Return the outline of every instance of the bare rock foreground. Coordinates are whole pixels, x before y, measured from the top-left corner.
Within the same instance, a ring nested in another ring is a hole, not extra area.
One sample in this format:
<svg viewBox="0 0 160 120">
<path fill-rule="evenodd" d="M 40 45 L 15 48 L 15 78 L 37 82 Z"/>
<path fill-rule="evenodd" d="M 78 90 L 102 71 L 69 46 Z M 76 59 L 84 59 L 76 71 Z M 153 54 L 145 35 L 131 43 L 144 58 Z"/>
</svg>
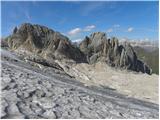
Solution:
<svg viewBox="0 0 160 120">
<path fill-rule="evenodd" d="M 143 101 L 125 96 L 118 93 L 110 89 L 105 89 L 101 87 L 88 86 L 88 87 L 77 81 L 73 78 L 64 72 L 54 68 L 49 67 L 45 67 L 41 69 L 23 61 L 19 59 L 15 56 L 4 50 L 2 53 L 1 70 L 2 70 L 1 79 L 1 118 L 158 118 L 158 104 Z"/>
</svg>

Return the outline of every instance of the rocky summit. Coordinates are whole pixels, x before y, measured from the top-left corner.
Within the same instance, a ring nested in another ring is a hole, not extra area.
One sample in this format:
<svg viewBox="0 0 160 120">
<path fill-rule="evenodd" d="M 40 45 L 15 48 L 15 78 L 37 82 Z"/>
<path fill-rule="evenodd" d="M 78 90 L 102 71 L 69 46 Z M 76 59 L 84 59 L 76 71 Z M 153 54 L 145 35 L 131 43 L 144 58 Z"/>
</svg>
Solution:
<svg viewBox="0 0 160 120">
<path fill-rule="evenodd" d="M 140 72 L 151 74 L 151 69 L 144 63 L 138 59 L 136 54 L 134 50 L 130 44 L 126 42 L 124 45 L 119 45 L 119 43 L 118 39 L 114 37 L 110 39 L 107 39 L 106 34 L 102 32 L 98 32 L 91 34 L 90 37 L 86 36 L 86 37 L 80 44 L 80 49 L 87 57 L 87 61 L 92 64 L 98 61 L 103 61 L 107 63 L 109 65 L 118 68 L 124 68 L 129 70 L 138 71 L 136 72 L 142 71 Z"/>
<path fill-rule="evenodd" d="M 87 35 L 85 38 L 79 45 L 79 47 L 73 45 L 67 37 L 55 31 L 43 26 L 37 25 L 33 25 L 29 23 L 23 23 L 19 28 L 15 27 L 13 31 L 12 35 L 8 36 L 6 39 L 11 50 L 20 52 L 21 51 L 25 52 L 27 51 L 31 52 L 31 54 L 37 55 L 48 61 L 58 60 L 67 59 L 72 60 L 76 62 L 87 62 L 91 64 L 93 64 L 97 62 L 98 61 L 102 61 L 111 66 L 116 68 L 120 68 L 150 74 L 152 73 L 152 71 L 147 65 L 137 58 L 137 56 L 134 50 L 130 44 L 129 43 L 125 43 L 122 45 L 120 45 L 118 39 L 114 37 L 112 38 L 107 38 L 106 34 L 102 32 L 96 32 L 90 35 L 89 38 Z"/>
<path fill-rule="evenodd" d="M 9 47 L 13 50 L 17 50 L 18 52 L 23 51 L 28 51 L 36 55 L 38 55 L 44 58 L 45 59 L 51 60 L 56 59 L 72 59 L 76 61 L 84 61 L 84 56 L 82 52 L 77 48 L 73 46 L 67 37 L 63 35 L 58 32 L 52 30 L 44 26 L 38 25 L 33 25 L 29 23 L 23 23 L 19 28 L 15 27 L 12 34 L 8 37 L 6 39 L 8 42 Z"/>
</svg>

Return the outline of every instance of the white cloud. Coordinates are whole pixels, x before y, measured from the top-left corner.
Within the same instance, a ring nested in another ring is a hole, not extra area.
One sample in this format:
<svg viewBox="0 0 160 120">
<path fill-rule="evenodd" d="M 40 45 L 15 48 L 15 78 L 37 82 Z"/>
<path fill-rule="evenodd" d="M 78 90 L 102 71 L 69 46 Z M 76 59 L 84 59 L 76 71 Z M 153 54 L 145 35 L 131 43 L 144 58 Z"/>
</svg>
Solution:
<svg viewBox="0 0 160 120">
<path fill-rule="evenodd" d="M 81 28 L 76 28 L 71 30 L 67 33 L 70 35 L 75 35 L 81 32 L 82 31 Z"/>
<path fill-rule="evenodd" d="M 86 26 L 83 31 L 90 31 L 96 27 L 95 25 L 88 25 L 90 26 Z"/>
<path fill-rule="evenodd" d="M 133 27 L 129 27 L 127 31 L 130 32 L 132 32 L 134 28 Z"/>
<path fill-rule="evenodd" d="M 109 29 L 105 32 L 109 33 L 113 32 L 113 29 L 111 28 Z"/>
<path fill-rule="evenodd" d="M 89 31 L 88 32 L 94 29 L 95 28 L 97 27 L 94 25 L 89 25 L 85 27 L 83 28 L 85 29 L 79 28 L 75 28 L 69 31 L 68 34 L 68 35 L 72 36 L 76 35 L 81 32 L 85 31 Z"/>
</svg>

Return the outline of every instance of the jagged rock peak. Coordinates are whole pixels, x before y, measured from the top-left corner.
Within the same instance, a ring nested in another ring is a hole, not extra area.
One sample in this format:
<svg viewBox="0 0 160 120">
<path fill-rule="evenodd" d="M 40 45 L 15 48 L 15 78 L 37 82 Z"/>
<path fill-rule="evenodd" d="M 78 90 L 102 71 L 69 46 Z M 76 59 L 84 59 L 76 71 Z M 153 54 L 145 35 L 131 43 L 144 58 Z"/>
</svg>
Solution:
<svg viewBox="0 0 160 120">
<path fill-rule="evenodd" d="M 35 55 L 41 56 L 44 59 L 52 61 L 56 59 L 60 60 L 65 59 L 73 60 L 77 62 L 86 62 L 86 61 L 91 64 L 98 62 L 96 61 L 101 61 L 105 62 L 109 65 L 118 68 L 122 68 L 135 71 L 142 71 L 140 72 L 151 74 L 151 69 L 144 63 L 138 59 L 136 54 L 134 50 L 130 44 L 126 43 L 123 45 L 119 45 L 119 42 L 117 38 L 113 37 L 109 39 L 108 39 L 106 34 L 103 32 L 96 32 L 92 34 L 88 37 L 86 36 L 84 40 L 79 44 L 79 48 L 72 44 L 68 38 L 60 33 L 41 25 L 33 25 L 29 23 L 23 23 L 19 28 L 15 27 L 12 34 L 6 38 L 6 42 L 7 41 L 10 48 L 12 50 L 19 51 L 17 52 L 23 51 L 27 52 L 28 51 Z"/>
<path fill-rule="evenodd" d="M 76 61 L 80 60 L 84 61 L 85 57 L 81 51 L 71 44 L 70 40 L 65 36 L 60 33 L 48 28 L 44 26 L 38 25 L 33 25 L 29 23 L 25 23 L 21 25 L 20 26 L 19 28 L 15 27 L 15 28 L 13 31 L 12 35 L 11 35 L 6 38 L 8 42 L 10 49 L 15 50 L 19 52 L 23 49 L 23 51 L 28 51 L 33 53 L 34 54 L 39 55 L 46 59 L 72 59 Z"/>
<path fill-rule="evenodd" d="M 20 25 L 19 28 L 15 27 L 13 31 L 13 34 L 21 35 L 25 37 L 27 36 L 31 36 L 35 37 L 33 36 L 37 37 L 38 36 L 39 37 L 43 37 L 47 35 L 49 35 L 55 33 L 55 31 L 51 29 L 50 29 L 47 27 L 41 25 L 28 23 L 24 23 Z M 56 33 L 58 33 L 57 31 Z"/>
<path fill-rule="evenodd" d="M 90 37 L 86 37 L 80 44 L 80 49 L 87 57 L 88 62 L 91 64 L 95 63 L 98 61 L 103 61 L 110 65 L 111 66 L 118 68 L 122 68 L 135 71 L 151 74 L 151 70 L 152 71 L 148 66 L 138 59 L 136 54 L 134 50 L 130 44 L 126 42 L 124 45 L 119 45 L 119 42 L 117 38 L 115 37 L 108 39 L 107 38 L 106 34 L 102 32 L 96 32 L 92 34 L 91 33 Z"/>
</svg>

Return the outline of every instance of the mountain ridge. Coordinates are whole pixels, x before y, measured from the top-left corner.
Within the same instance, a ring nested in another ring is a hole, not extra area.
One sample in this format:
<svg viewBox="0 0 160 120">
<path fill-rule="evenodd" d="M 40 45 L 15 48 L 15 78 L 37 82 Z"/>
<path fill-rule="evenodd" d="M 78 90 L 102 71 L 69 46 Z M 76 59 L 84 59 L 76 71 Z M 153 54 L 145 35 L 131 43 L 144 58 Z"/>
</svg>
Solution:
<svg viewBox="0 0 160 120">
<path fill-rule="evenodd" d="M 134 50 L 130 44 L 128 43 L 123 44 L 125 45 L 119 45 L 119 43 L 118 39 L 114 37 L 110 39 L 107 39 L 106 34 L 102 32 L 96 32 L 87 37 L 81 42 L 79 47 L 73 45 L 69 39 L 69 38 L 65 36 L 60 33 L 46 27 L 37 24 L 33 25 L 29 23 L 23 23 L 19 28 L 15 27 L 12 34 L 5 39 L 8 43 L 10 49 L 14 51 L 21 52 L 19 51 L 31 52 L 32 54 L 40 56 L 45 59 L 50 61 L 66 59 L 68 59 L 77 63 L 80 62 L 88 62 L 89 64 L 93 64 L 97 62 L 98 61 L 102 61 L 109 65 L 113 67 L 126 69 L 144 73 L 151 74 L 152 72 L 151 68 L 140 60 L 138 59 L 136 54 Z"/>
</svg>

